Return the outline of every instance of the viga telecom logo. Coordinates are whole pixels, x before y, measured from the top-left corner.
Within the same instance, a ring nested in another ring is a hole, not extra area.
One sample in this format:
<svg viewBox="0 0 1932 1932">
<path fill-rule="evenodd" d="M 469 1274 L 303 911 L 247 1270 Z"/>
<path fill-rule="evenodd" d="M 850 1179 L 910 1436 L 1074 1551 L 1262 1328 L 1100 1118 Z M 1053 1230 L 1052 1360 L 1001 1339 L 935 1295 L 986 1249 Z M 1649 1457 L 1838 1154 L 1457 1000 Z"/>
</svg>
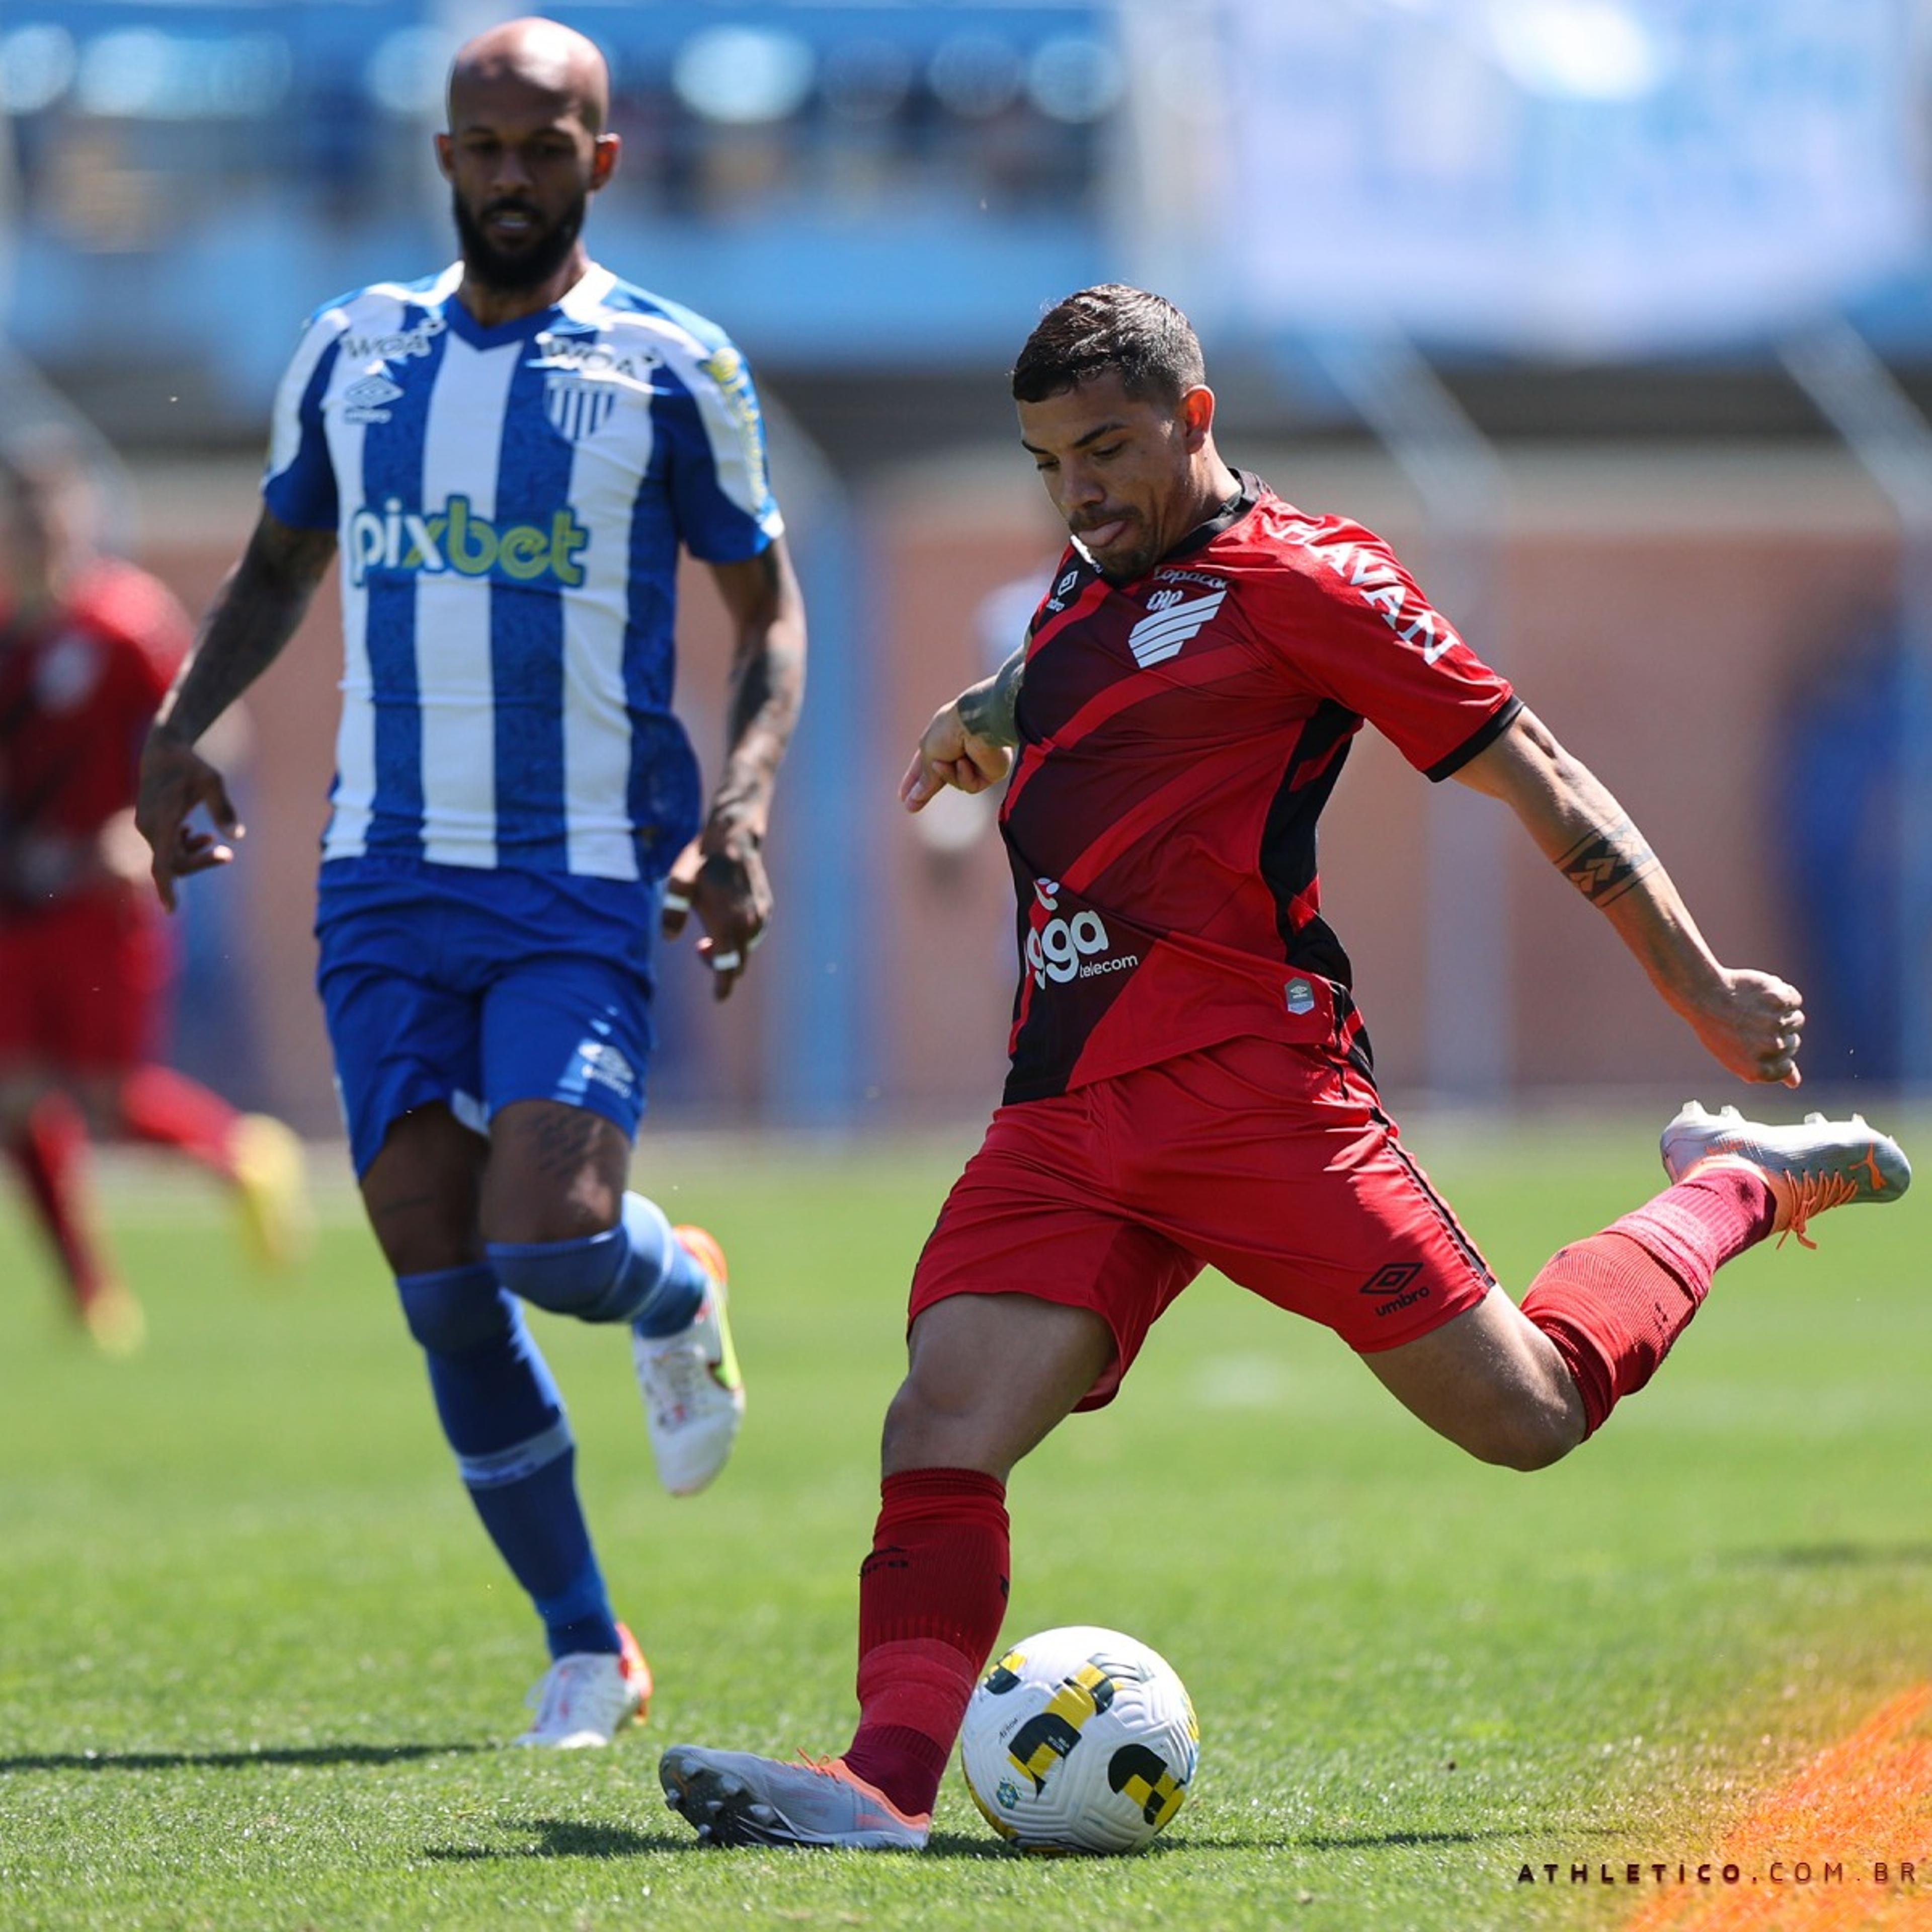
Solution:
<svg viewBox="0 0 1932 1932">
<path fill-rule="evenodd" d="M 1138 955 L 1129 954 L 1107 958 L 1112 944 L 1100 915 L 1090 909 L 1077 912 L 1071 920 L 1058 916 L 1028 932 L 1024 944 L 1024 958 L 1037 987 L 1043 989 L 1050 980 L 1058 983 L 1128 970 L 1139 964 Z M 1036 879 L 1034 890 L 1041 907 L 1049 912 L 1058 910 L 1058 881 Z"/>
<path fill-rule="evenodd" d="M 441 514 L 428 515 L 404 509 L 398 499 L 389 498 L 380 512 L 364 507 L 350 520 L 346 544 L 351 584 L 359 588 L 374 571 L 397 571 L 474 578 L 496 575 L 522 584 L 545 581 L 574 589 L 585 581 L 579 554 L 588 544 L 591 535 L 568 508 L 554 512 L 547 524 L 530 523 L 500 526 L 475 514 L 467 496 L 450 496 Z"/>
</svg>

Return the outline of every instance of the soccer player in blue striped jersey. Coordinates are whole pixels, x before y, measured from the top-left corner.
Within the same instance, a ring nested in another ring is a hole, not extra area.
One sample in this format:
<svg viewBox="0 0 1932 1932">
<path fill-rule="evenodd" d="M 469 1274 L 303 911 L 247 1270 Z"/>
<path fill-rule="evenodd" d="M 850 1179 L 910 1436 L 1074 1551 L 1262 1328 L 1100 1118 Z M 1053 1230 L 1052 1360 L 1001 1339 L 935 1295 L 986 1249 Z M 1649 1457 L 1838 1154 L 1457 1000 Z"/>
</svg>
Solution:
<svg viewBox="0 0 1932 1932">
<path fill-rule="evenodd" d="M 626 1187 L 650 1049 L 652 940 L 697 914 L 717 996 L 731 992 L 771 914 L 760 852 L 777 768 L 802 698 L 806 627 L 766 473 L 759 406 L 742 357 L 712 325 L 592 262 L 580 234 L 587 206 L 617 164 L 604 62 L 592 42 L 550 20 L 522 19 L 490 30 L 458 52 L 437 155 L 452 188 L 460 260 L 426 280 L 376 284 L 324 306 L 308 325 L 277 401 L 261 517 L 148 742 L 138 815 L 165 904 L 179 877 L 227 862 L 240 830 L 222 780 L 195 742 L 286 645 L 332 560 L 338 566 L 345 631 L 343 707 L 319 898 L 319 976 L 362 1195 L 428 1366 L 439 1415 L 482 1520 L 544 1622 L 552 1659 L 522 1743 L 602 1744 L 645 1705 L 649 1670 L 610 1604 L 575 1492 L 572 1438 L 556 1389 L 522 1319 L 521 1302 L 629 1330 L 662 1480 L 676 1494 L 701 1489 L 724 1464 L 743 1411 L 717 1244 Z M 710 565 L 737 635 L 726 760 L 706 811 L 692 750 L 672 710 L 676 574 L 681 549 Z"/>
</svg>

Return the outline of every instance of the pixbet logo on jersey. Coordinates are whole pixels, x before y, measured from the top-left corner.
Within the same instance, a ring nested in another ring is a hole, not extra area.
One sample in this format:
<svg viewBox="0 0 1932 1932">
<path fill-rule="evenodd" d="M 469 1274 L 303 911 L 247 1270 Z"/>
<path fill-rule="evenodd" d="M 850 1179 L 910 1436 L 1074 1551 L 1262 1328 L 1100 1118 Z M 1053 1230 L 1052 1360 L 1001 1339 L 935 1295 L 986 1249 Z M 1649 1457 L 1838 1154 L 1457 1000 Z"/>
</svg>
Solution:
<svg viewBox="0 0 1932 1932">
<path fill-rule="evenodd" d="M 1054 917 L 1028 932 L 1024 946 L 1025 958 L 1037 988 L 1044 988 L 1049 981 L 1063 984 L 1079 977 L 1126 970 L 1139 964 L 1136 954 L 1104 958 L 1112 944 L 1100 915 L 1090 909 L 1078 912 L 1071 918 Z M 1060 886 L 1057 880 L 1040 879 L 1034 881 L 1035 896 L 1041 907 L 1050 912 L 1057 910 Z"/>
<path fill-rule="evenodd" d="M 579 587 L 585 579 L 578 554 L 590 543 L 590 534 L 567 508 L 554 512 L 548 525 L 520 524 L 500 526 L 473 512 L 469 498 L 458 494 L 449 497 L 442 514 L 427 516 L 403 508 L 398 499 L 389 498 L 381 511 L 360 508 L 350 520 L 345 544 L 351 584 L 359 589 L 372 572 L 386 571 L 478 578 L 495 574 L 518 584 L 551 583 L 566 588 Z"/>
</svg>

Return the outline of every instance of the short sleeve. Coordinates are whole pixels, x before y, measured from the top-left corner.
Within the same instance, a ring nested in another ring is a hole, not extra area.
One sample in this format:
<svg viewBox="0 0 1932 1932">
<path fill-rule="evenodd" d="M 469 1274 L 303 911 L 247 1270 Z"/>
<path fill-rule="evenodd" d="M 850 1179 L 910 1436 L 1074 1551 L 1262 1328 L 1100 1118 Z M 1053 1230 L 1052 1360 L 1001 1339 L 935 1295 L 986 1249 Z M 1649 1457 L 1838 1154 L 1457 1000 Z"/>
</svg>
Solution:
<svg viewBox="0 0 1932 1932">
<path fill-rule="evenodd" d="M 304 529 L 334 529 L 338 522 L 338 496 L 320 406 L 339 351 L 340 310 L 328 310 L 312 319 L 278 388 L 272 419 L 271 442 L 262 488 L 263 500 L 269 511 L 284 524 Z"/>
<path fill-rule="evenodd" d="M 661 427 L 668 433 L 668 478 L 680 538 L 694 556 L 710 562 L 740 562 L 760 554 L 783 530 L 782 520 L 770 486 L 762 417 L 748 366 L 735 346 L 723 342 L 676 370 L 684 388 L 663 412 Z"/>
<path fill-rule="evenodd" d="M 1288 568 L 1273 574 L 1265 626 L 1268 646 L 1286 656 L 1300 678 L 1376 727 L 1414 767 L 1436 782 L 1450 777 L 1504 731 L 1522 707 L 1508 681 L 1476 656 L 1379 538 L 1345 526 L 1299 550 Z"/>
</svg>

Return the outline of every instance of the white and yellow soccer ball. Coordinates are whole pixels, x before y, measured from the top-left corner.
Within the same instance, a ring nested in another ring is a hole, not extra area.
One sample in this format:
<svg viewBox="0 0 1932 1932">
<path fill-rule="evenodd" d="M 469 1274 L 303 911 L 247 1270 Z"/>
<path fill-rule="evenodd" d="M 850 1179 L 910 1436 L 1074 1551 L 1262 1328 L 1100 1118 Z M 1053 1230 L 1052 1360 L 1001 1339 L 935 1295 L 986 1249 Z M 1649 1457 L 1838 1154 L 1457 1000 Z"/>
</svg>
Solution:
<svg viewBox="0 0 1932 1932">
<path fill-rule="evenodd" d="M 992 1828 L 1017 1850 L 1033 1853 L 1121 1853 L 1142 1849 L 1178 1812 L 1198 1766 L 1198 1726 L 1190 1696 L 1176 1672 L 1152 1648 L 1121 1633 L 1094 1626 L 1071 1626 L 1045 1631 L 1012 1647 L 976 1688 L 964 1718 L 960 1762 L 970 1795 Z"/>
</svg>

